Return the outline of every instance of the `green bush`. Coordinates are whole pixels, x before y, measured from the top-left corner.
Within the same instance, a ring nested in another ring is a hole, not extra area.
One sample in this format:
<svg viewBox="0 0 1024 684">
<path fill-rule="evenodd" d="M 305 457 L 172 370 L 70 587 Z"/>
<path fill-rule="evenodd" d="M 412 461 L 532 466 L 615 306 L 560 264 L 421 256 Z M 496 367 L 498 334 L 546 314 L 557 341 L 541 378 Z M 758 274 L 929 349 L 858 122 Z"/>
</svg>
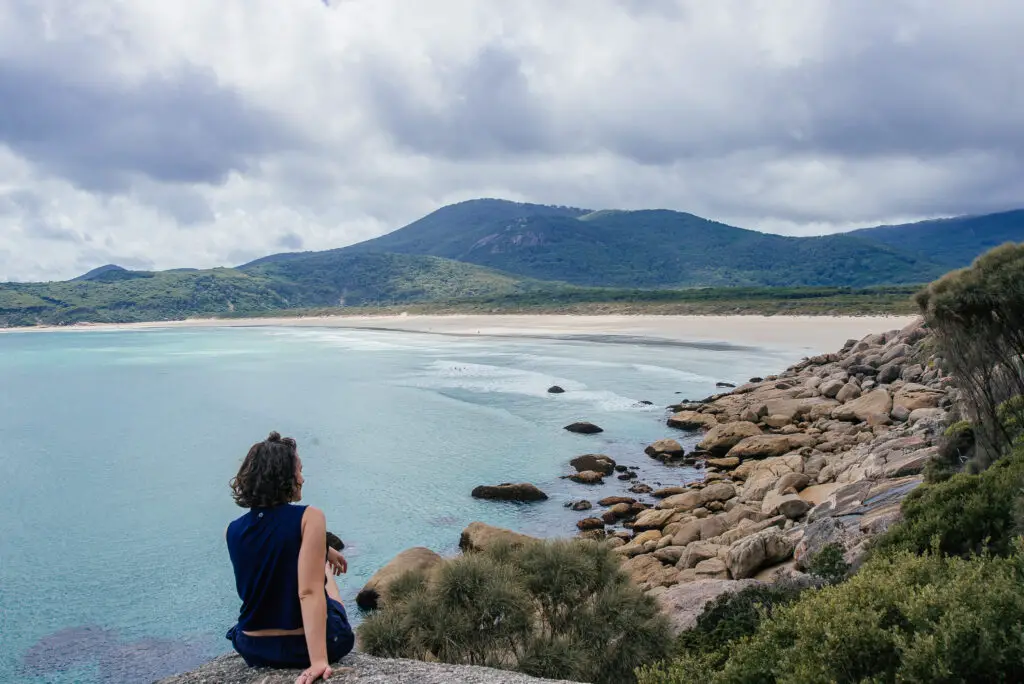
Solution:
<svg viewBox="0 0 1024 684">
<path fill-rule="evenodd" d="M 660 614 L 654 601 L 630 583 L 619 567 L 619 560 L 604 546 L 588 541 L 557 541 L 519 546 L 503 546 L 449 560 L 432 574 L 407 573 L 389 587 L 385 606 L 367 619 L 358 631 L 363 650 L 373 655 L 436 660 L 450 663 L 483 665 L 519 671 L 536 676 L 602 683 L 633 681 L 636 667 L 666 657 L 671 639 L 666 618 Z"/>
<path fill-rule="evenodd" d="M 1019 589 L 1024 577 L 1024 551 L 1019 544 L 1008 558 L 976 557 L 970 559 L 906 553 L 872 558 L 847 582 L 802 594 L 800 600 L 775 612 L 753 636 L 731 643 L 729 660 L 720 669 L 707 659 L 691 654 L 667 665 L 645 668 L 639 674 L 640 684 L 741 683 L 891 682 L 1024 681 L 1024 593 Z"/>
<path fill-rule="evenodd" d="M 830 585 L 843 581 L 849 576 L 850 566 L 845 560 L 843 547 L 835 542 L 821 548 L 810 561 L 808 568 L 808 573 L 821 579 Z"/>
<path fill-rule="evenodd" d="M 921 486 L 905 498 L 902 504 L 903 519 L 875 541 L 874 550 L 884 552 L 897 550 L 922 553 L 932 549 L 934 542 L 942 553 L 965 556 L 973 553 L 988 552 L 1004 555 L 1011 550 L 1012 540 L 1019 530 L 1017 519 L 1024 483 L 1024 450 L 1019 450 L 1012 455 L 999 461 L 989 469 L 977 474 L 966 472 L 954 475 L 944 482 Z"/>
<path fill-rule="evenodd" d="M 772 615 L 777 609 L 794 601 L 805 588 L 796 584 L 778 583 L 750 586 L 738 592 L 724 593 L 706 605 L 693 628 L 681 633 L 677 639 L 674 649 L 677 655 L 692 658 L 711 667 L 718 667 L 727 660 L 730 642 L 755 633 L 762 620 Z"/>
</svg>

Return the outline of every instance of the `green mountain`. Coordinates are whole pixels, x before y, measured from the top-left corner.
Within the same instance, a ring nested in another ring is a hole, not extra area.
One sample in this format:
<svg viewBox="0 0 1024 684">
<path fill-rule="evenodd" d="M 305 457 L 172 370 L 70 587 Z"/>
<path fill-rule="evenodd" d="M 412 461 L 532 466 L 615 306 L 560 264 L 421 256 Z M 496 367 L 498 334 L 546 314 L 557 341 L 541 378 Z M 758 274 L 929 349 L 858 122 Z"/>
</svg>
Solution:
<svg viewBox="0 0 1024 684">
<path fill-rule="evenodd" d="M 861 286 L 929 281 L 946 269 L 921 255 L 905 253 L 884 244 L 853 235 L 796 238 L 766 234 L 726 225 L 681 212 L 660 210 L 590 212 L 580 209 L 523 204 L 490 199 L 471 201 L 445 207 L 393 233 L 343 249 L 344 254 L 395 253 L 432 255 L 475 264 L 530 278 L 561 281 L 584 286 L 631 287 L 752 286 Z"/>
<path fill-rule="evenodd" d="M 526 291 L 531 287 L 514 278 L 472 265 L 426 256 L 379 254 L 359 255 L 324 253 L 301 260 L 266 263 L 239 269 L 181 270 L 148 272 L 109 268 L 89 277 L 62 282 L 0 284 L 0 326 L 14 326 L 87 322 L 125 322 L 181 319 L 196 316 L 263 314 L 281 310 L 346 305 L 382 305 L 510 295 Z"/>
<path fill-rule="evenodd" d="M 899 225 L 881 226 L 853 231 L 850 235 L 885 244 L 900 251 L 924 257 L 949 269 L 967 266 L 978 256 L 996 246 L 1009 242 L 1024 242 L 1024 209 L 977 216 L 969 216 Z"/>
</svg>

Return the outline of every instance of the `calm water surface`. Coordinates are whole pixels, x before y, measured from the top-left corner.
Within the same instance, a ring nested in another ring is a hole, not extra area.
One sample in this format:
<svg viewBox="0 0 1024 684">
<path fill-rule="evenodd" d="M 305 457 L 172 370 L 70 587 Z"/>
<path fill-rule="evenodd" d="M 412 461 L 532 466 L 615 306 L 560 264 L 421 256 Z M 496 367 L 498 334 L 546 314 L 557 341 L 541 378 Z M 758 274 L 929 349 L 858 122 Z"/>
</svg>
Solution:
<svg viewBox="0 0 1024 684">
<path fill-rule="evenodd" d="M 581 515 L 561 506 L 568 499 L 616 494 L 628 485 L 615 480 L 595 489 L 561 480 L 571 456 L 589 452 L 607 452 L 623 463 L 639 465 L 644 481 L 674 483 L 692 473 L 660 466 L 642 454 L 643 446 L 660 437 L 684 435 L 664 427 L 665 404 L 711 394 L 718 379 L 736 382 L 777 371 L 806 353 L 801 349 L 718 348 L 564 339 L 533 340 L 311 328 L 237 328 L 0 335 L 0 681 L 110 683 L 147 681 L 191 667 L 230 648 L 224 636 L 239 606 L 223 536 L 224 525 L 243 511 L 232 503 L 227 485 L 250 445 L 275 429 L 298 440 L 305 472 L 304 501 L 324 508 L 329 528 L 346 540 L 350 571 L 342 580 L 342 593 L 358 621 L 353 596 L 370 575 L 397 552 L 416 544 L 453 554 L 462 528 L 476 519 L 543 536 L 568 535 Z M 532 481 L 552 496 L 548 502 L 524 505 L 474 501 L 468 494 L 476 484 Z M 598 436 L 571 435 L 560 428 L 575 420 L 592 420 L 607 430 Z M 557 382 L 568 392 L 551 396 L 545 389 Z"/>
</svg>

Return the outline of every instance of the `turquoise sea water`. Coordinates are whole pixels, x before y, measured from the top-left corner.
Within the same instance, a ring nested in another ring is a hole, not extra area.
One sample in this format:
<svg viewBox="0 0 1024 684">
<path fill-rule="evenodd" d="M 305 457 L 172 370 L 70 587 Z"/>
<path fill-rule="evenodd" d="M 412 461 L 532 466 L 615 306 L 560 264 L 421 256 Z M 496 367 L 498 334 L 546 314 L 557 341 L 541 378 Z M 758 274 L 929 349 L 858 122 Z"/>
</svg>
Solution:
<svg viewBox="0 0 1024 684">
<path fill-rule="evenodd" d="M 345 540 L 350 569 L 340 586 L 355 621 L 359 616 L 352 597 L 375 570 L 399 551 L 417 544 L 453 554 L 463 526 L 476 519 L 542 536 L 569 536 L 581 515 L 561 505 L 572 498 L 609 496 L 629 486 L 613 478 L 597 489 L 560 479 L 573 455 L 600 451 L 641 469 L 641 481 L 669 484 L 693 476 L 690 470 L 662 466 L 643 455 L 643 446 L 658 438 L 687 436 L 663 426 L 667 403 L 714 393 L 716 380 L 737 382 L 783 369 L 805 350 L 659 344 L 646 340 L 498 338 L 334 329 L 265 327 L 0 335 L 0 682 L 142 682 L 189 668 L 230 648 L 224 636 L 239 607 L 222 533 L 226 524 L 242 512 L 231 500 L 227 484 L 250 445 L 275 429 L 298 440 L 306 478 L 303 501 L 323 508 L 330 528 Z M 530 480 L 551 495 L 550 501 L 527 505 L 474 501 L 468 494 L 475 485 Z M 607 430 L 599 436 L 578 436 L 560 429 L 575 420 L 591 420 Z M 568 392 L 553 396 L 545 390 L 556 382 Z"/>
</svg>

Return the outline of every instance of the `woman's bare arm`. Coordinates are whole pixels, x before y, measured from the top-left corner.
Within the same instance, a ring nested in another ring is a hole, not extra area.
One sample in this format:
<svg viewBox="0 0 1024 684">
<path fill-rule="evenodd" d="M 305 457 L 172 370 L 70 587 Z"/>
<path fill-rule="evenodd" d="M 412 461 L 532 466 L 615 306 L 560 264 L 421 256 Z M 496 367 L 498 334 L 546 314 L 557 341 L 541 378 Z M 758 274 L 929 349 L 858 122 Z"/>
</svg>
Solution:
<svg viewBox="0 0 1024 684">
<path fill-rule="evenodd" d="M 299 597 L 305 635 L 311 666 L 307 672 L 311 675 L 307 681 L 314 681 L 323 674 L 329 674 L 327 655 L 326 634 L 327 607 L 325 591 L 325 572 L 326 525 L 324 513 L 315 507 L 308 507 L 303 515 L 301 526 L 302 539 L 299 553 L 298 570 Z"/>
</svg>

